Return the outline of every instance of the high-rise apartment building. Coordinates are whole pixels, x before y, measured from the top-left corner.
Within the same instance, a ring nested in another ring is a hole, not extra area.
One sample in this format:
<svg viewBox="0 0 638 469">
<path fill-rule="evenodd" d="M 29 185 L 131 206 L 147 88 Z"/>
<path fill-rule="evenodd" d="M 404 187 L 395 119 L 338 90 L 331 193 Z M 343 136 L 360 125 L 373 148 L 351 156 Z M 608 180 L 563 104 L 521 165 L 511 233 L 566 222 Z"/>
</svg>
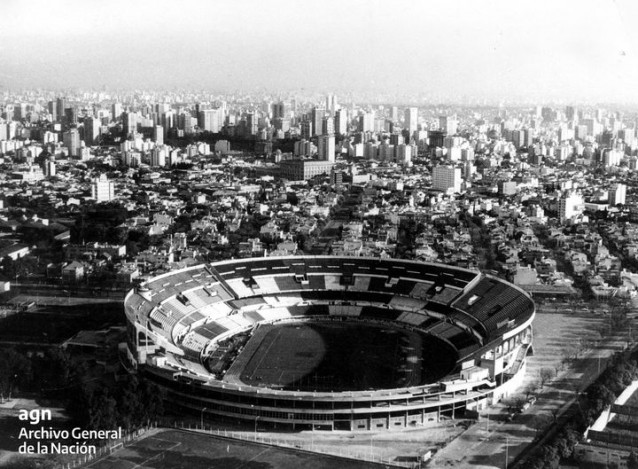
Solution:
<svg viewBox="0 0 638 469">
<path fill-rule="evenodd" d="M 54 101 L 49 101 L 48 104 L 47 109 L 48 107 L 48 112 L 51 116 L 52 122 L 56 122 L 58 120 L 57 107 L 56 102 Z"/>
<path fill-rule="evenodd" d="M 273 119 L 281 118 L 282 119 L 287 118 L 289 113 L 289 107 L 285 102 L 281 101 L 280 102 L 274 103 L 272 105 L 272 115 Z"/>
<path fill-rule="evenodd" d="M 84 140 L 87 145 L 94 145 L 96 139 L 99 135 L 100 131 L 100 121 L 93 117 L 87 117 L 84 121 Z"/>
<path fill-rule="evenodd" d="M 576 217 L 582 214 L 584 209 L 584 202 L 581 195 L 572 192 L 564 194 L 559 200 L 559 218 L 560 222 L 564 222 L 573 220 Z"/>
<path fill-rule="evenodd" d="M 219 133 L 223 124 L 223 114 L 220 108 L 215 109 L 209 109 L 201 110 L 198 115 L 198 125 L 201 130 L 214 133 Z"/>
<path fill-rule="evenodd" d="M 335 112 L 337 111 L 339 107 L 336 95 L 332 94 L 329 94 L 326 98 L 326 109 L 330 116 L 334 116 Z"/>
<path fill-rule="evenodd" d="M 308 157 L 312 155 L 316 149 L 312 143 L 306 139 L 302 139 L 294 143 L 294 156 L 301 156 Z"/>
<path fill-rule="evenodd" d="M 404 127 L 409 133 L 411 135 L 417 130 L 418 120 L 418 108 L 414 107 L 410 107 L 405 110 L 404 121 Z"/>
<path fill-rule="evenodd" d="M 58 122 L 62 122 L 64 118 L 65 114 L 66 103 L 64 98 L 57 98 L 56 101 L 56 117 Z"/>
<path fill-rule="evenodd" d="M 345 109 L 340 109 L 336 111 L 334 125 L 336 134 L 341 135 L 346 134 L 348 130 L 348 124 L 347 113 Z"/>
<path fill-rule="evenodd" d="M 122 113 L 123 133 L 127 136 L 137 131 L 137 114 L 129 111 L 128 112 Z"/>
<path fill-rule="evenodd" d="M 334 120 L 331 116 L 327 116 L 322 119 L 322 135 L 332 135 L 335 133 L 334 124 Z"/>
<path fill-rule="evenodd" d="M 254 112 L 249 112 L 246 116 L 246 126 L 248 134 L 252 135 L 256 135 L 258 130 L 258 116 L 256 116 Z"/>
<path fill-rule="evenodd" d="M 401 143 L 395 147 L 396 159 L 395 157 L 397 163 L 405 165 L 410 165 L 412 159 L 413 153 L 413 145 L 406 145 L 405 143 Z"/>
<path fill-rule="evenodd" d="M 319 159 L 326 161 L 333 162 L 335 161 L 335 139 L 334 135 L 323 135 L 319 137 L 318 144 L 318 153 Z"/>
<path fill-rule="evenodd" d="M 122 106 L 120 103 L 117 102 L 112 105 L 112 120 L 115 121 L 119 120 L 121 116 L 123 111 Z"/>
<path fill-rule="evenodd" d="M 153 140 L 155 141 L 156 145 L 163 145 L 164 141 L 164 130 L 163 126 L 159 125 L 155 125 L 153 129 Z"/>
<path fill-rule="evenodd" d="M 373 112 L 365 112 L 359 116 L 359 123 L 358 130 L 361 132 L 374 132 L 374 126 L 375 116 Z"/>
<path fill-rule="evenodd" d="M 301 135 L 302 139 L 306 139 L 308 140 L 314 135 L 313 128 L 313 124 L 312 122 L 308 120 L 304 120 L 301 124 Z"/>
<path fill-rule="evenodd" d="M 112 201 L 115 197 L 114 183 L 108 180 L 106 174 L 101 174 L 99 178 L 94 179 L 92 185 L 92 198 L 96 200 L 98 203 Z"/>
<path fill-rule="evenodd" d="M 609 205 L 614 206 L 620 204 L 624 205 L 626 201 L 626 192 L 627 186 L 624 184 L 613 184 L 610 189 L 608 193 L 608 199 Z"/>
<path fill-rule="evenodd" d="M 63 144 L 68 150 L 70 157 L 78 157 L 81 147 L 80 135 L 77 128 L 73 128 L 63 133 Z"/>
<path fill-rule="evenodd" d="M 162 145 L 161 146 L 157 146 L 152 150 L 151 155 L 151 167 L 165 167 L 169 149 Z"/>
<path fill-rule="evenodd" d="M 393 123 L 397 123 L 399 120 L 398 106 L 392 106 L 390 112 L 390 119 Z"/>
<path fill-rule="evenodd" d="M 320 135 L 322 131 L 322 123 L 325 116 L 326 110 L 322 108 L 316 107 L 312 109 L 311 116 L 311 120 L 313 127 L 314 135 Z"/>
<path fill-rule="evenodd" d="M 65 123 L 68 125 L 76 125 L 78 122 L 78 110 L 76 106 L 70 106 L 72 107 L 67 107 L 65 110 Z"/>
<path fill-rule="evenodd" d="M 439 116 L 439 128 L 449 136 L 455 135 L 457 133 L 458 121 L 455 117 L 451 116 Z"/>
<path fill-rule="evenodd" d="M 577 117 L 578 117 L 576 108 L 572 106 L 566 106 L 565 111 L 565 115 L 567 119 L 567 120 L 571 121 L 576 120 L 577 122 Z"/>
<path fill-rule="evenodd" d="M 432 185 L 433 189 L 448 192 L 460 192 L 462 180 L 461 168 L 447 165 L 439 165 L 434 167 L 432 177 Z"/>
<path fill-rule="evenodd" d="M 54 177 L 56 174 L 56 166 L 55 159 L 52 157 L 48 159 L 43 163 L 43 170 L 45 177 Z"/>
<path fill-rule="evenodd" d="M 165 112 L 161 114 L 161 125 L 162 125 L 164 129 L 171 129 L 175 127 L 175 117 L 174 112 L 169 110 L 170 111 Z"/>
</svg>

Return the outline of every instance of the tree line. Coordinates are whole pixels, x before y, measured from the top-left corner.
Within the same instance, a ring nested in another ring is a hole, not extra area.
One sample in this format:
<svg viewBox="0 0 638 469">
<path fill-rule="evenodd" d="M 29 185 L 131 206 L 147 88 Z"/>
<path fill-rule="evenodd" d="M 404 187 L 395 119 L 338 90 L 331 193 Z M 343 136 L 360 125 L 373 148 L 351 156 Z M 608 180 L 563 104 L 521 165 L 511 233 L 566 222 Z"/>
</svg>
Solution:
<svg viewBox="0 0 638 469">
<path fill-rule="evenodd" d="M 97 377 L 87 362 L 73 359 L 67 351 L 59 348 L 51 348 L 43 354 L 28 355 L 14 348 L 0 349 L 0 396 L 6 398 L 10 396 L 34 394 L 39 397 L 56 399 L 62 402 L 73 424 L 89 430 L 107 430 L 119 427 L 128 430 L 134 430 L 153 422 L 163 415 L 163 393 L 158 386 L 134 375 L 127 374 L 114 380 Z"/>
<path fill-rule="evenodd" d="M 612 359 L 611 364 L 587 390 L 579 399 L 578 404 L 579 411 L 568 421 L 552 440 L 542 446 L 530 456 L 522 467 L 526 469 L 535 469 L 558 468 L 561 459 L 568 460 L 573 456 L 574 448 L 579 441 L 584 432 L 606 408 L 613 404 L 617 397 L 628 385 L 638 378 L 638 366 L 635 359 L 636 353 L 631 357 L 618 352 Z M 628 468 L 633 469 L 638 469 L 638 454 L 632 453 L 628 461 Z"/>
</svg>

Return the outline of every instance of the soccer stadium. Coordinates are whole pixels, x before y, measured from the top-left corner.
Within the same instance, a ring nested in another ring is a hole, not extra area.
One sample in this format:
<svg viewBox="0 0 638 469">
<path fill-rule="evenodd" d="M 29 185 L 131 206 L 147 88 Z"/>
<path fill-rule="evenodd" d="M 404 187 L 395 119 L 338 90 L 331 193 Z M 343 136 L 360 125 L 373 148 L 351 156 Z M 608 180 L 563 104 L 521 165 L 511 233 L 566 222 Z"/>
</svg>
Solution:
<svg viewBox="0 0 638 469">
<path fill-rule="evenodd" d="M 239 259 L 191 267 L 154 277 L 128 293 L 125 300 L 128 331 L 128 358 L 140 373 L 165 389 L 168 403 L 199 415 L 289 429 L 342 430 L 356 431 L 409 428 L 474 413 L 512 393 L 521 383 L 532 342 L 533 301 L 524 291 L 506 281 L 474 271 L 440 264 L 391 259 L 320 256 Z"/>
</svg>

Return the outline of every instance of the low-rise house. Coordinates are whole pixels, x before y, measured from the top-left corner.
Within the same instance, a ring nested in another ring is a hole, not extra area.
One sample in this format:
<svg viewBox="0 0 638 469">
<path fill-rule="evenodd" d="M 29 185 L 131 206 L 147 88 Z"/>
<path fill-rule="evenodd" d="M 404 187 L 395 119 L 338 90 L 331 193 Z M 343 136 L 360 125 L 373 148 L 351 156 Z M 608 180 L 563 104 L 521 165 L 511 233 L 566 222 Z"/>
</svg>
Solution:
<svg viewBox="0 0 638 469">
<path fill-rule="evenodd" d="M 22 244 L 14 244 L 1 249 L 0 250 L 0 260 L 3 260 L 5 258 L 9 258 L 14 261 L 24 257 L 29 254 L 31 250 L 29 246 Z"/>
<path fill-rule="evenodd" d="M 75 283 L 83 279 L 85 275 L 85 268 L 83 264 L 77 261 L 73 261 L 62 268 L 62 281 L 70 283 Z"/>
</svg>

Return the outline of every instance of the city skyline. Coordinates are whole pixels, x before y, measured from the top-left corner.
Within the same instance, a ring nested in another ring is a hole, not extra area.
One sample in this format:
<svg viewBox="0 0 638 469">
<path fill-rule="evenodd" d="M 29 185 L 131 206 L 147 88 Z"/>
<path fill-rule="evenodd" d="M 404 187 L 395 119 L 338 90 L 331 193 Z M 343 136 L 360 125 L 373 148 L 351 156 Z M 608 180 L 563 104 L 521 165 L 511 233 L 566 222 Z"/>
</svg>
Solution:
<svg viewBox="0 0 638 469">
<path fill-rule="evenodd" d="M 454 101 L 459 99 L 565 101 L 638 103 L 634 85 L 638 79 L 638 35 L 630 26 L 638 11 L 629 1 L 549 2 L 517 2 L 515 9 L 507 2 L 496 0 L 437 2 L 397 1 L 388 3 L 377 1 L 319 2 L 247 1 L 236 4 L 225 0 L 206 3 L 193 0 L 176 3 L 139 1 L 132 5 L 119 1 L 88 6 L 75 0 L 52 2 L 9 1 L 4 6 L 9 20 L 0 33 L 0 56 L 4 65 L 0 74 L 0 89 L 86 87 L 240 90 L 357 92 L 393 96 L 419 95 Z"/>
</svg>

